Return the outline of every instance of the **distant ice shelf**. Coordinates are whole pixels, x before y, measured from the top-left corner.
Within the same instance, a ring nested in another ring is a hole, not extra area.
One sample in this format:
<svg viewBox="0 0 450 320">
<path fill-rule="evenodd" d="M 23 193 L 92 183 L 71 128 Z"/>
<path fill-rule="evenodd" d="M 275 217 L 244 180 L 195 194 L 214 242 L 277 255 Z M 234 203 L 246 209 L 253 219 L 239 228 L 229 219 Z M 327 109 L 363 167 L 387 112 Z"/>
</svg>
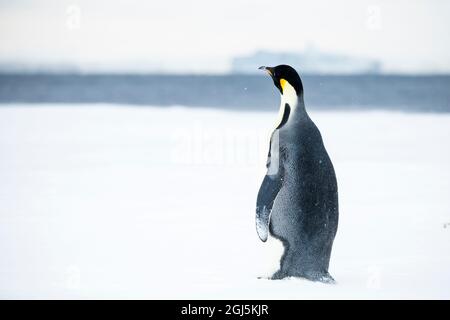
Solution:
<svg viewBox="0 0 450 320">
<path fill-rule="evenodd" d="M 233 58 L 231 65 L 232 72 L 241 73 L 257 73 L 257 67 L 264 65 L 273 66 L 281 64 L 288 64 L 299 70 L 303 74 L 307 73 L 316 74 L 376 74 L 381 72 L 381 63 L 373 59 L 323 52 L 313 48 L 309 48 L 302 52 L 284 52 L 258 51 L 252 54 Z"/>
</svg>

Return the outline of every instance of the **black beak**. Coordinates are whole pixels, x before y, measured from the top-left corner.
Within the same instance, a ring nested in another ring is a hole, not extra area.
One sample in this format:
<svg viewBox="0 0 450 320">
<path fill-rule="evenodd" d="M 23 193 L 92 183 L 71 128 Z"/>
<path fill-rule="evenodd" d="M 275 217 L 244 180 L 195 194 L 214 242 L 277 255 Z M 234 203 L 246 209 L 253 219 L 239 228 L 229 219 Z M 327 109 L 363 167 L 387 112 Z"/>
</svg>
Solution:
<svg viewBox="0 0 450 320">
<path fill-rule="evenodd" d="M 257 69 L 262 70 L 263 70 L 267 72 L 271 77 L 274 83 L 274 84 L 282 94 L 283 91 L 281 86 L 277 78 L 274 74 L 274 68 L 270 67 L 262 66 Z"/>
<path fill-rule="evenodd" d="M 262 66 L 257 69 L 262 70 L 263 70 L 267 72 L 272 78 L 273 76 L 273 68 L 271 67 Z"/>
</svg>

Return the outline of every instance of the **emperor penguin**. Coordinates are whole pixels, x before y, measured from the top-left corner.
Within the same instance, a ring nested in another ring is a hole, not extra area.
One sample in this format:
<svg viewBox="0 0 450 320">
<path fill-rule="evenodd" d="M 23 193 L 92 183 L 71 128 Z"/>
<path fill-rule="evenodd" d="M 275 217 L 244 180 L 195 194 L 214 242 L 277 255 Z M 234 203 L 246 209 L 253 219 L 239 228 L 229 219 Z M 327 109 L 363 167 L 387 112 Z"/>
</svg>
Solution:
<svg viewBox="0 0 450 320">
<path fill-rule="evenodd" d="M 320 132 L 306 111 L 303 96 L 303 87 L 301 79 L 295 69 L 287 65 L 279 65 L 275 67 L 259 67 L 269 74 L 281 95 L 281 102 L 278 120 L 271 135 L 267 163 L 267 172 L 257 195 L 256 216 L 256 228 L 260 239 L 265 242 L 270 235 L 282 242 L 284 249 L 280 262 L 280 268 L 272 275 L 271 279 L 282 279 L 288 277 L 300 277 L 315 281 L 335 283 L 328 271 L 331 252 L 338 225 L 338 190 L 334 167 L 326 150 Z"/>
</svg>

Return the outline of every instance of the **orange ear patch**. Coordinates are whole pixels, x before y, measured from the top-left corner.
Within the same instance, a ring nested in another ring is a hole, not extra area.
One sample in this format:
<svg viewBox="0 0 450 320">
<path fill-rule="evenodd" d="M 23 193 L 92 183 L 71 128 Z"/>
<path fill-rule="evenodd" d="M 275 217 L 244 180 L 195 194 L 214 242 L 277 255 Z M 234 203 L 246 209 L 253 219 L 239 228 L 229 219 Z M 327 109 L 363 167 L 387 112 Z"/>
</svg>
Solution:
<svg viewBox="0 0 450 320">
<path fill-rule="evenodd" d="M 284 88 L 285 86 L 288 82 L 284 79 L 280 79 L 280 85 L 283 91 L 284 91 Z"/>
</svg>

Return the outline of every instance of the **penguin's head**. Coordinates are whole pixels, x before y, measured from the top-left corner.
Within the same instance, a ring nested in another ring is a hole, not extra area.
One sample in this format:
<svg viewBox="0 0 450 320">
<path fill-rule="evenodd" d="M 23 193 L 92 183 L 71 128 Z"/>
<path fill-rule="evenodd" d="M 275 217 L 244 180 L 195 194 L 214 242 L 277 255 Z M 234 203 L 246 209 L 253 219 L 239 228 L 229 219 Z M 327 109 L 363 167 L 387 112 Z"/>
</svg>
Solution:
<svg viewBox="0 0 450 320">
<path fill-rule="evenodd" d="M 264 70 L 270 75 L 273 80 L 274 84 L 279 90 L 282 95 L 288 91 L 295 90 L 296 96 L 301 96 L 303 93 L 303 86 L 300 78 L 298 74 L 295 69 L 288 65 L 279 65 L 275 67 L 269 67 L 263 66 L 259 67 L 260 70 Z"/>
</svg>

